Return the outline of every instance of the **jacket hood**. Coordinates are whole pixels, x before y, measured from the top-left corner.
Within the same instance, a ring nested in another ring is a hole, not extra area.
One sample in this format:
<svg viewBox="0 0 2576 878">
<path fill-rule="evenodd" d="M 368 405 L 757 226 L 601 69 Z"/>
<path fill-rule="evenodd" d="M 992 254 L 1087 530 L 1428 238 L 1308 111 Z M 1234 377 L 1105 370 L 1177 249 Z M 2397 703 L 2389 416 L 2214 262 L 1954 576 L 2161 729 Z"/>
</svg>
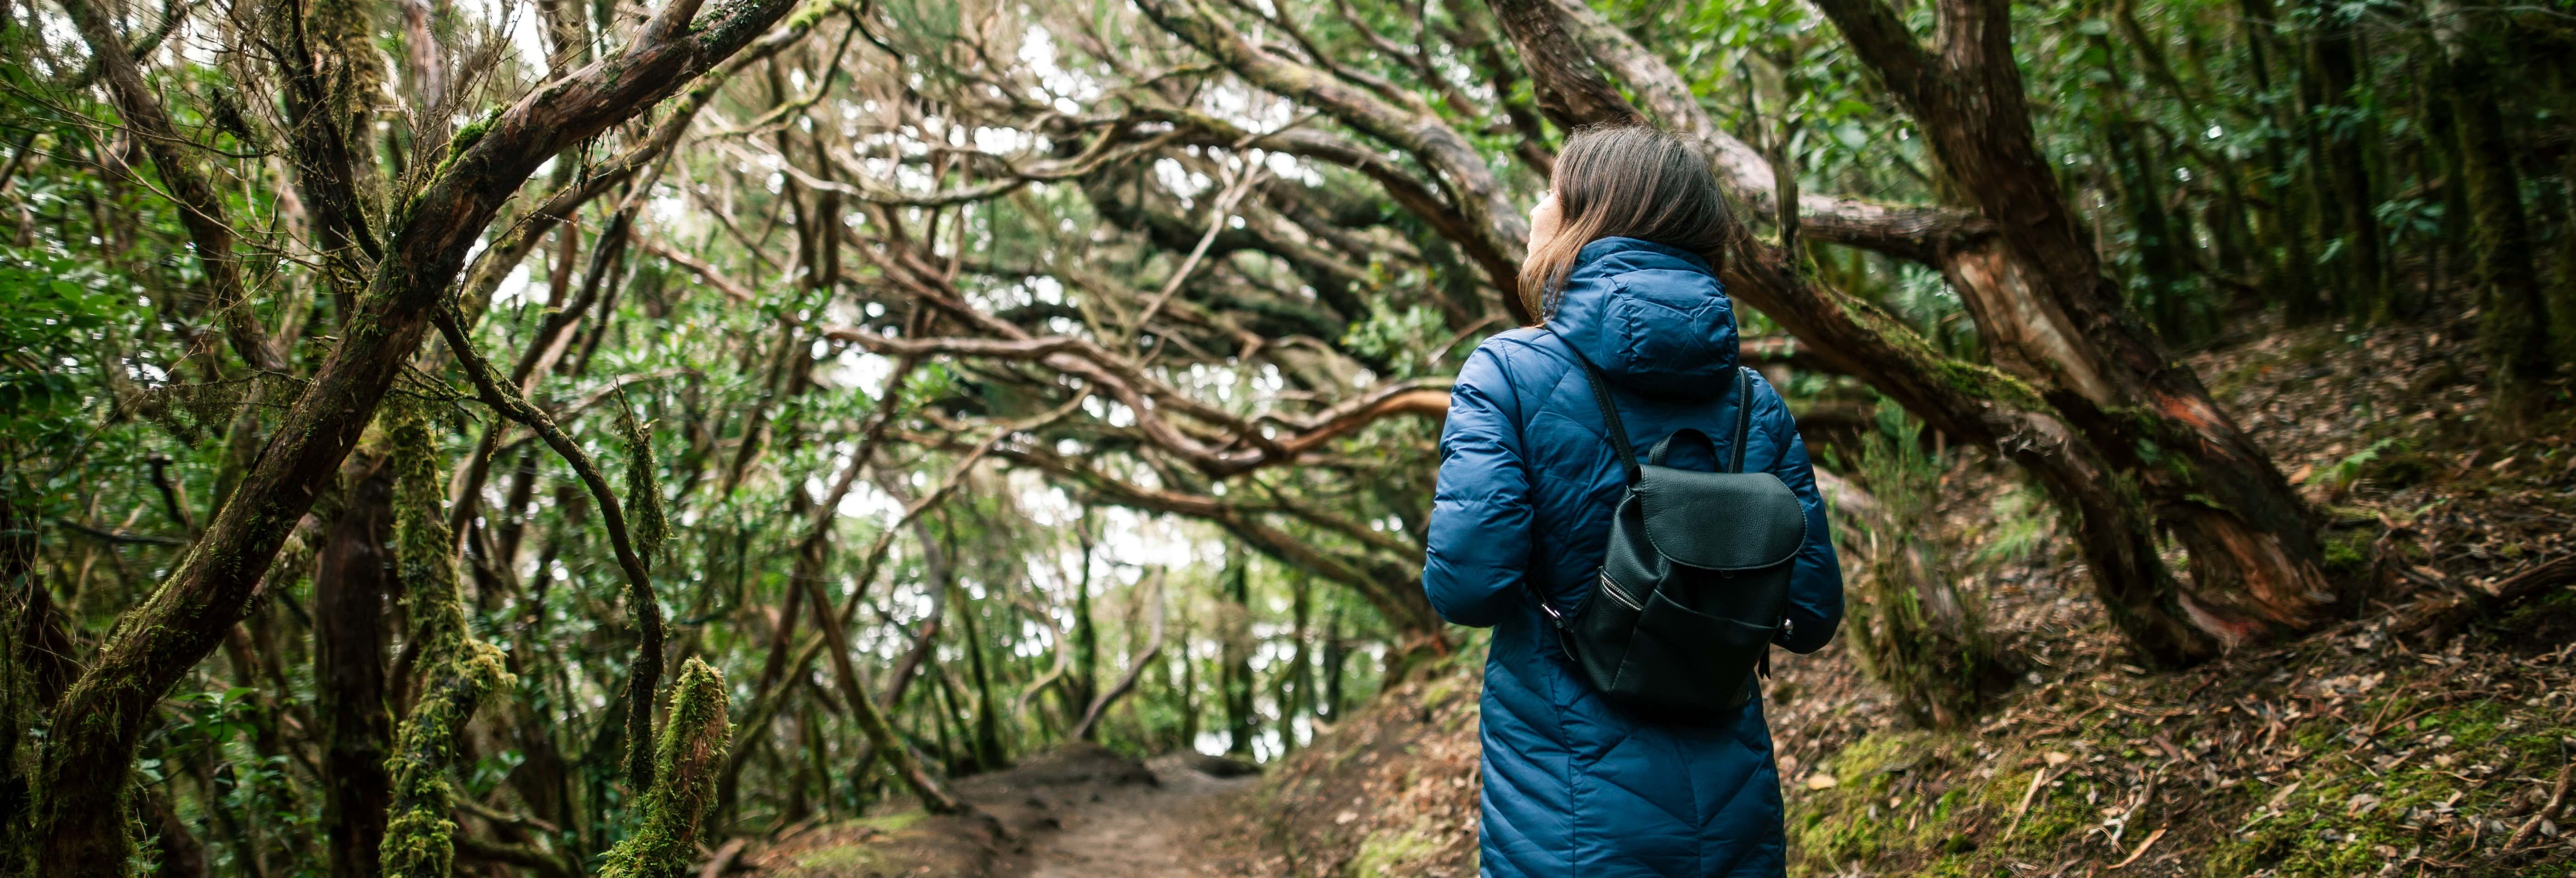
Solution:
<svg viewBox="0 0 2576 878">
<path fill-rule="evenodd" d="M 1731 301 L 1706 261 L 1689 251 L 1639 239 L 1610 236 L 1581 247 L 1555 310 L 1545 324 L 1620 386 L 1645 395 L 1681 399 L 1712 399 L 1727 392 L 1740 347 Z"/>
</svg>

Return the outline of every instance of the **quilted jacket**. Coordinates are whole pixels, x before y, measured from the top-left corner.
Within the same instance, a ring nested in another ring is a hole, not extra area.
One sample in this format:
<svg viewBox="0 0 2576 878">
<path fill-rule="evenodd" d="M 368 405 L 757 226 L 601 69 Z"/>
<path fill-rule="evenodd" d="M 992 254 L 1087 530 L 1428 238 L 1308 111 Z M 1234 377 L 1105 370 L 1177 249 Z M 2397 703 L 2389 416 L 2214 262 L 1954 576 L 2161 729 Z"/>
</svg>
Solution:
<svg viewBox="0 0 2576 878">
<path fill-rule="evenodd" d="M 1705 261 L 1683 250 L 1635 239 L 1603 238 L 1583 247 L 1547 329 L 1521 328 L 1490 337 L 1470 355 L 1457 380 L 1445 430 L 1423 584 L 1442 618 L 1457 624 L 1494 628 L 1481 700 L 1481 873 L 1487 877 L 1782 876 L 1785 866 L 1780 787 L 1760 698 L 1750 699 L 1735 721 L 1698 727 L 1637 722 L 1601 698 L 1568 662 L 1537 602 L 1543 599 L 1567 614 L 1590 597 L 1624 476 L 1572 346 L 1609 375 L 1621 416 L 1640 451 L 1677 429 L 1695 426 L 1729 449 L 1738 343 L 1731 303 Z M 1785 648 L 1810 653 L 1830 640 L 1842 612 L 1841 579 L 1806 449 L 1778 393 L 1754 380 L 1745 469 L 1775 473 L 1794 491 L 1808 517 L 1807 540 L 1796 558 Z M 1715 468 L 1691 445 L 1674 450 L 1677 467 Z"/>
</svg>

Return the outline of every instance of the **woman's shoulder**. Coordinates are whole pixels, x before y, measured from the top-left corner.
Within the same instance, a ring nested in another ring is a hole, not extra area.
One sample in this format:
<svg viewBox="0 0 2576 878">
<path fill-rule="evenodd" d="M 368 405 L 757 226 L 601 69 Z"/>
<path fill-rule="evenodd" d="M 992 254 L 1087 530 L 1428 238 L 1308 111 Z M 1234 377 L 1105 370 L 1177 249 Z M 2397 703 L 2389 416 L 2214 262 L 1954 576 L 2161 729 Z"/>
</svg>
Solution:
<svg viewBox="0 0 2576 878">
<path fill-rule="evenodd" d="M 1504 368 L 1516 370 L 1542 365 L 1554 365 L 1565 359 L 1570 348 L 1565 340 L 1546 328 L 1524 326 L 1491 335 L 1482 341 L 1469 356 L 1470 369 L 1476 359 L 1487 359 Z"/>
<path fill-rule="evenodd" d="M 1542 328 L 1519 327 L 1487 337 L 1468 355 L 1456 376 L 1455 388 L 1499 399 L 1517 399 L 1533 388 L 1553 387 L 1574 367 L 1567 342 Z"/>
<path fill-rule="evenodd" d="M 1542 327 L 1519 327 L 1487 337 L 1468 357 L 1459 372 L 1458 382 L 1468 384 L 1503 382 L 1518 386 L 1553 385 L 1576 367 L 1572 349 L 1565 339 Z"/>
</svg>

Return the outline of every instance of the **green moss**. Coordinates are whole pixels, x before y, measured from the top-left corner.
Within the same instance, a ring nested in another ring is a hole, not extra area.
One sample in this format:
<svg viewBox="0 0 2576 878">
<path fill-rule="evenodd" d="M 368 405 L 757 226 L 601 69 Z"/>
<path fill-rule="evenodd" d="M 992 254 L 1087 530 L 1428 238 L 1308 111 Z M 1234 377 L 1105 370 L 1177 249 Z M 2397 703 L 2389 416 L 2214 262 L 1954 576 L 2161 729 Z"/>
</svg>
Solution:
<svg viewBox="0 0 2576 878">
<path fill-rule="evenodd" d="M 449 817 L 453 792 L 445 776 L 445 767 L 454 760 L 456 745 L 480 700 L 496 686 L 511 685 L 512 677 L 503 669 L 501 652 L 486 643 L 466 642 L 460 650 L 424 670 L 422 694 L 402 726 L 395 753 L 388 761 L 395 794 L 378 860 L 387 878 L 444 878 L 451 873 L 455 824 Z"/>
<path fill-rule="evenodd" d="M 884 858 L 864 845 L 850 844 L 822 848 L 797 857 L 794 864 L 800 869 L 827 873 L 872 873 L 884 863 Z"/>
<path fill-rule="evenodd" d="M 839 0 L 817 0 L 807 4 L 791 15 L 783 24 L 783 30 L 794 31 L 804 31 L 809 30 L 824 17 L 842 10 L 846 6 Z"/>
<path fill-rule="evenodd" d="M 672 695 L 669 716 L 657 746 L 655 781 L 643 800 L 642 823 L 606 855 L 600 874 L 603 878 L 678 878 L 691 874 L 697 837 L 715 794 L 715 782 L 729 744 L 728 700 L 722 675 L 703 662 L 692 658 L 682 669 Z"/>
<path fill-rule="evenodd" d="M 2515 719 L 2507 707 L 2489 700 L 2427 712 L 2415 720 L 2413 731 L 2393 731 L 2414 739 L 2419 758 L 2374 772 L 2323 767 L 2308 772 L 2299 788 L 2279 802 L 2280 814 L 2261 818 L 2247 831 L 2224 839 L 2208 858 L 2204 874 L 2214 876 L 2265 872 L 2287 878 L 2320 878 L 2381 872 L 2390 859 L 2388 852 L 2421 849 L 2426 857 L 2477 862 L 2479 856 L 2455 849 L 2437 852 L 2436 848 L 2462 842 L 2422 825 L 2450 814 L 2465 820 L 2491 819 L 2511 812 L 2511 798 L 2527 787 L 2483 782 L 2461 772 L 2470 765 L 2489 765 L 2495 777 L 2547 771 L 2561 763 L 2560 740 L 2576 734 L 2576 726 Z M 2298 740 L 2326 742 L 2344 730 L 2341 724 L 2315 720 L 2298 728 Z M 2361 705 L 2361 712 L 2402 716 L 2418 707 L 2414 699 L 2392 699 Z M 2470 869 L 2469 875 L 2565 874 L 2558 872 L 2519 872 L 2497 860 L 2491 868 Z M 2269 800 L 2271 790 L 2249 793 L 2248 800 Z M 2493 846 L 2499 839 L 2483 838 L 2481 843 Z"/>
<path fill-rule="evenodd" d="M 1437 851 L 1439 844 L 1430 831 L 1426 820 L 1418 820 L 1413 825 L 1401 830 L 1383 830 L 1373 833 L 1364 839 L 1345 873 L 1353 878 L 1391 878 L 1419 874 L 1418 860 Z"/>
<path fill-rule="evenodd" d="M 630 409 L 621 409 L 617 425 L 627 449 L 627 505 L 632 514 L 631 532 L 635 541 L 635 549 L 648 569 L 652 566 L 671 533 L 657 478 L 658 468 L 651 442 L 650 425 L 640 422 Z"/>
<path fill-rule="evenodd" d="M 2371 562 L 2370 547 L 2377 535 L 2369 530 L 2351 530 L 2327 535 L 2323 547 L 2323 560 L 2326 573 L 2334 580 L 2348 580 L 2366 574 Z"/>
<path fill-rule="evenodd" d="M 450 140 L 450 154 L 462 153 L 478 142 L 490 129 L 498 117 L 498 109 L 487 112 L 475 120 L 460 128 Z"/>
<path fill-rule="evenodd" d="M 426 409 L 420 403 L 390 407 L 384 416 L 395 472 L 396 555 L 406 600 L 420 643 L 419 697 L 400 727 L 395 751 L 388 761 L 394 795 L 378 860 L 387 878 L 444 878 L 452 872 L 454 822 L 449 817 L 452 793 L 445 774 L 455 759 L 457 743 L 482 699 L 496 688 L 514 684 L 498 649 L 470 637 L 458 589 L 454 542 L 446 522 L 444 474 L 439 471 L 440 454 Z"/>
</svg>

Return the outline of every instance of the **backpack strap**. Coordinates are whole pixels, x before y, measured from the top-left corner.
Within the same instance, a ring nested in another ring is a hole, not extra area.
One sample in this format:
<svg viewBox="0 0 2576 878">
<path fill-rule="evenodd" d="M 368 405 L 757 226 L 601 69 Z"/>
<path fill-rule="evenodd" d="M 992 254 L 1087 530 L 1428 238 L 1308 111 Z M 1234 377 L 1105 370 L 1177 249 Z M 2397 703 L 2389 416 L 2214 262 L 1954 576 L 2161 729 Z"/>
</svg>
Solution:
<svg viewBox="0 0 2576 878">
<path fill-rule="evenodd" d="M 1738 407 L 1737 416 L 1733 430 L 1732 462 L 1726 471 L 1739 473 L 1743 472 L 1749 426 L 1749 415 L 1753 402 L 1751 382 L 1752 371 L 1749 367 L 1738 366 L 1734 391 Z"/>
</svg>

